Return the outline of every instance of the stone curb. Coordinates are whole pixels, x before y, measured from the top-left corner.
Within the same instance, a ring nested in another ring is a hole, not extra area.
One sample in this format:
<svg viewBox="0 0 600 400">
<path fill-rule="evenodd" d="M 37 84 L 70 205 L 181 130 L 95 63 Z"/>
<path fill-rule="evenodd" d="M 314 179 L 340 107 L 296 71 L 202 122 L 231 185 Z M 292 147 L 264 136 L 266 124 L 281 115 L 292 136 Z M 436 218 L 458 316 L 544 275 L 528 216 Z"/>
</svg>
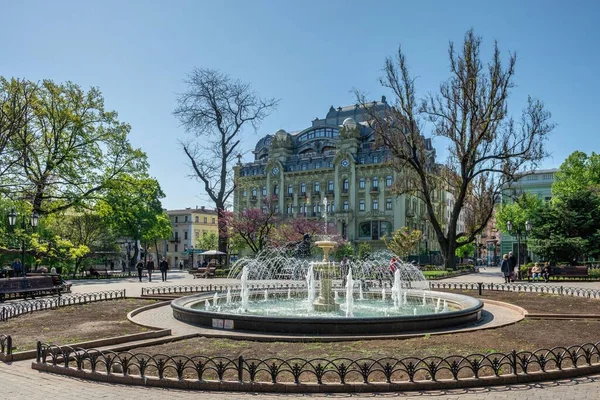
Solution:
<svg viewBox="0 0 600 400">
<path fill-rule="evenodd" d="M 594 374 L 600 372 L 600 364 L 589 366 L 544 372 L 539 371 L 526 374 L 484 377 L 455 380 L 424 381 L 393 383 L 378 382 L 368 383 L 353 382 L 344 384 L 336 383 L 327 384 L 307 383 L 296 384 L 292 383 L 270 383 L 262 382 L 258 383 L 229 381 L 215 381 L 179 380 L 171 378 L 159 379 L 155 377 L 126 376 L 81 370 L 33 362 L 31 367 L 35 370 L 88 380 L 119 384 L 187 390 L 286 393 L 357 393 L 423 391 L 458 389 L 518 384 L 571 378 Z"/>
<path fill-rule="evenodd" d="M 163 327 L 159 327 L 142 324 L 134 320 L 133 317 L 138 314 L 145 311 L 152 309 L 169 305 L 171 301 L 165 301 L 159 302 L 141 307 L 134 310 L 128 313 L 127 316 L 128 321 L 138 326 L 158 330 L 164 329 Z M 146 299 L 148 298 L 143 298 Z"/>
</svg>

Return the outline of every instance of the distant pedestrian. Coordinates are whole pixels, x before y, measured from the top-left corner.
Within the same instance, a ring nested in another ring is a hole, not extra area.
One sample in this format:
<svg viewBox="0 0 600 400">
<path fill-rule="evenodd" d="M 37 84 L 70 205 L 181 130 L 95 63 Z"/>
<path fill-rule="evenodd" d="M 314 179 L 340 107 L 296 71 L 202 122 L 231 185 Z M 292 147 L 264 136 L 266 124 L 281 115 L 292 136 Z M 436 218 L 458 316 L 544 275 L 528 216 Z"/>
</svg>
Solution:
<svg viewBox="0 0 600 400">
<path fill-rule="evenodd" d="M 342 279 L 342 286 L 345 286 L 346 282 L 346 278 L 348 273 L 349 264 L 349 260 L 347 256 L 344 256 L 341 262 L 340 263 L 340 272 Z"/>
<path fill-rule="evenodd" d="M 149 282 L 153 281 L 152 280 L 152 272 L 154 271 L 155 267 L 154 261 L 153 261 L 152 257 L 150 257 L 146 264 L 146 269 L 148 274 Z"/>
<path fill-rule="evenodd" d="M 501 271 L 504 277 L 505 283 L 510 283 L 511 275 L 511 271 L 508 254 L 504 254 L 503 256 L 503 260 L 501 264 Z"/>
<path fill-rule="evenodd" d="M 136 266 L 138 274 L 139 282 L 142 282 L 142 277 L 144 266 L 143 262 L 140 260 L 137 264 Z"/>
<path fill-rule="evenodd" d="M 515 272 L 515 268 L 517 267 L 517 260 L 515 256 L 514 257 L 513 252 L 509 252 L 508 256 L 508 260 L 511 273 L 511 281 L 514 282 L 516 278 L 518 272 L 519 271 Z"/>
<path fill-rule="evenodd" d="M 21 261 L 17 257 L 11 265 L 15 277 L 19 277 L 22 276 L 23 272 L 23 269 Z"/>
<path fill-rule="evenodd" d="M 169 265 L 165 258 L 163 256 L 162 260 L 159 265 L 159 268 L 161 272 L 161 275 L 162 281 L 167 281 L 167 272 L 169 268 Z"/>
</svg>

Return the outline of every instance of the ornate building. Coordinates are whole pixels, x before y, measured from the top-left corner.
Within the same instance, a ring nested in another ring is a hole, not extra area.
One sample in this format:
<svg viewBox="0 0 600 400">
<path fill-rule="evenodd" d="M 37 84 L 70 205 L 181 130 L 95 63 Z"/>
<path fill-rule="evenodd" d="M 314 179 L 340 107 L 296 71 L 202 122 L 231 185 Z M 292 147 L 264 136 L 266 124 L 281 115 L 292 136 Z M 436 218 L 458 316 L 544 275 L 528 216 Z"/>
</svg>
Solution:
<svg viewBox="0 0 600 400">
<path fill-rule="evenodd" d="M 383 246 L 382 237 L 403 226 L 427 230 L 428 250 L 435 251 L 438 245 L 427 227 L 424 204 L 415 197 L 404 195 L 397 196 L 392 191 L 395 182 L 402 177 L 389 165 L 390 153 L 384 148 L 375 146 L 373 132 L 366 121 L 369 113 L 359 105 L 336 108 L 332 106 L 324 119 L 315 119 L 309 127 L 301 131 L 289 133 L 282 129 L 259 140 L 254 151 L 254 161 L 249 163 L 238 163 L 234 168 L 236 189 L 234 193 L 234 211 L 263 206 L 263 199 L 273 196 L 277 199 L 276 211 L 286 217 L 323 218 L 323 213 L 327 211 L 329 221 L 335 221 L 338 232 L 352 242 L 370 242 L 375 249 Z M 383 112 L 389 107 L 384 96 L 381 101 L 369 104 L 370 112 Z M 442 214 L 445 197 L 441 191 L 436 197 Z M 435 154 L 429 138 L 426 142 L 434 160 Z M 328 199 L 327 210 L 323 205 L 324 196 Z M 423 242 L 423 249 L 427 247 Z"/>
</svg>

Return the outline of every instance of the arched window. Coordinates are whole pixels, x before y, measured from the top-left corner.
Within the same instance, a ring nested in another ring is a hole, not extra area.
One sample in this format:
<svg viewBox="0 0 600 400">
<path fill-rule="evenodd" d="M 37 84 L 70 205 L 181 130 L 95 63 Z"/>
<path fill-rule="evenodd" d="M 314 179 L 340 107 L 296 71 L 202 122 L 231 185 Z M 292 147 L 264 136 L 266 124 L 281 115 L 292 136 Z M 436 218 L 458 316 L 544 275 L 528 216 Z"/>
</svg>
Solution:
<svg viewBox="0 0 600 400">
<path fill-rule="evenodd" d="M 300 186 L 300 191 L 302 195 L 305 195 L 306 193 L 306 185 L 303 181 Z"/>
<path fill-rule="evenodd" d="M 343 181 L 343 191 L 347 193 L 349 189 L 349 181 L 346 177 Z"/>
<path fill-rule="evenodd" d="M 279 188 L 277 184 L 276 183 L 273 187 L 273 193 L 275 196 L 279 195 Z"/>
</svg>

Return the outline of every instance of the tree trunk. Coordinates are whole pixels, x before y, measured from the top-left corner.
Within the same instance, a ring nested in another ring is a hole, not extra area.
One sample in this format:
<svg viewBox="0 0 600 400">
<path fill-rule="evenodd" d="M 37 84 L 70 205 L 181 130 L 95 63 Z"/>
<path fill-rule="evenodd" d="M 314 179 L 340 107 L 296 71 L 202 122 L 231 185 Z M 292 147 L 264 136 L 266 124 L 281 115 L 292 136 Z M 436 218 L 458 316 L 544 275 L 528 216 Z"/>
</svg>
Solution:
<svg viewBox="0 0 600 400">
<path fill-rule="evenodd" d="M 222 252 L 227 253 L 227 245 L 228 241 L 227 232 L 227 225 L 225 217 L 223 213 L 225 208 L 222 206 L 217 206 L 218 218 L 218 227 L 219 231 L 218 240 L 218 250 Z"/>
<path fill-rule="evenodd" d="M 159 263 L 160 261 L 158 245 L 158 240 L 155 239 L 154 241 L 156 252 L 156 262 Z"/>
</svg>

